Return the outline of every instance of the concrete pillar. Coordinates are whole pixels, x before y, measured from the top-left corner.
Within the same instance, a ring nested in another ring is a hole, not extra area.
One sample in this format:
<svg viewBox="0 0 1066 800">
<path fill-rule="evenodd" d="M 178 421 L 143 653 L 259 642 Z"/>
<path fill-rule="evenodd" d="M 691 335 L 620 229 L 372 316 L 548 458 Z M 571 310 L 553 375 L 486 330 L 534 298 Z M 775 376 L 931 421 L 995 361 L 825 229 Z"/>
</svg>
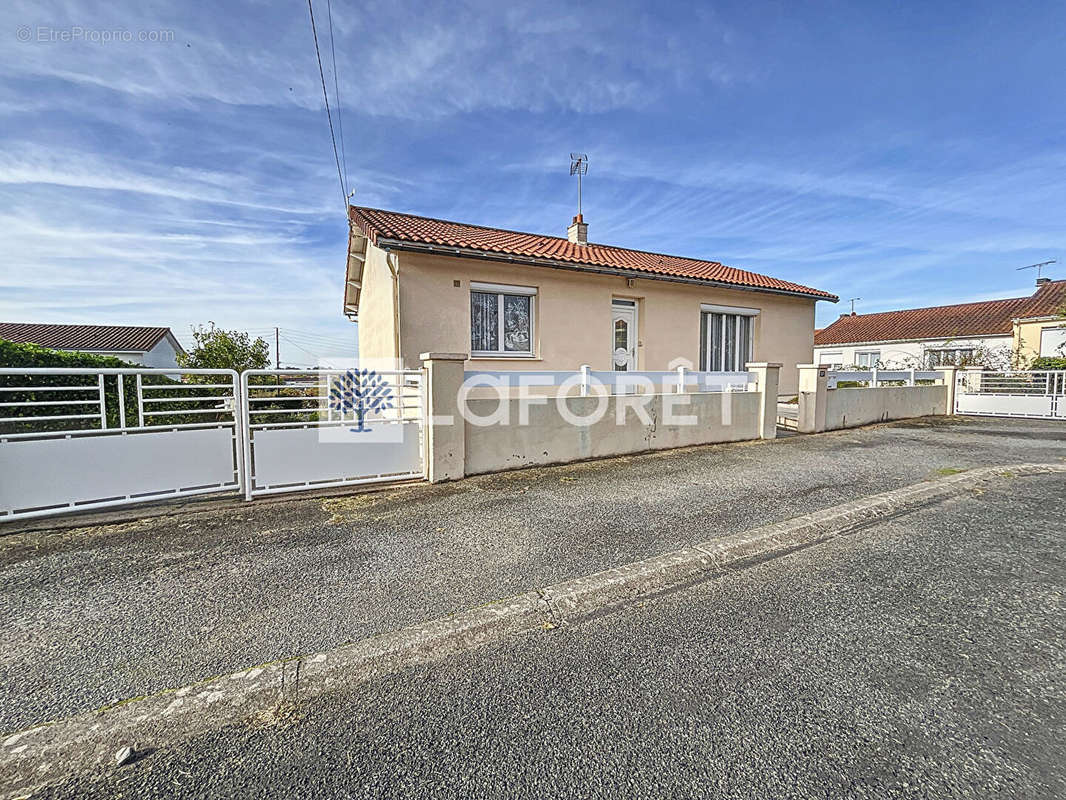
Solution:
<svg viewBox="0 0 1066 800">
<path fill-rule="evenodd" d="M 760 439 L 771 439 L 776 438 L 777 402 L 781 364 L 766 362 L 750 362 L 745 365 L 746 370 L 755 374 L 761 396 L 759 423 Z"/>
<path fill-rule="evenodd" d="M 802 433 L 815 433 L 824 432 L 826 428 L 826 418 L 828 383 L 828 367 L 824 365 L 809 364 L 798 365 L 799 377 L 798 408 L 798 431 Z"/>
<path fill-rule="evenodd" d="M 957 383 L 957 374 L 958 368 L 954 366 L 939 367 L 937 371 L 942 375 L 943 382 L 947 388 L 946 397 L 946 407 L 945 414 L 953 416 L 956 412 L 956 404 L 955 399 Z"/>
<path fill-rule="evenodd" d="M 427 479 L 432 483 L 462 479 L 465 475 L 465 425 L 459 409 L 459 391 L 464 379 L 464 367 L 467 353 L 421 353 L 426 402 L 424 436 L 424 461 Z"/>
</svg>

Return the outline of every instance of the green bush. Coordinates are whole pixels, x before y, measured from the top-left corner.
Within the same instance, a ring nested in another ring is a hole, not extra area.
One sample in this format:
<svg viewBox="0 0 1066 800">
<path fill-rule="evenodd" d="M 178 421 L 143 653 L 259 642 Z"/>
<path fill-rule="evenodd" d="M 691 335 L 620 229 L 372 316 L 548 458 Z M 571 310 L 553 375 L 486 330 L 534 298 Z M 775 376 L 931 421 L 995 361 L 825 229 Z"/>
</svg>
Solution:
<svg viewBox="0 0 1066 800">
<path fill-rule="evenodd" d="M 1066 357 L 1050 357 L 1046 356 L 1037 358 L 1031 363 L 1029 368 L 1032 370 L 1066 370 Z"/>
</svg>

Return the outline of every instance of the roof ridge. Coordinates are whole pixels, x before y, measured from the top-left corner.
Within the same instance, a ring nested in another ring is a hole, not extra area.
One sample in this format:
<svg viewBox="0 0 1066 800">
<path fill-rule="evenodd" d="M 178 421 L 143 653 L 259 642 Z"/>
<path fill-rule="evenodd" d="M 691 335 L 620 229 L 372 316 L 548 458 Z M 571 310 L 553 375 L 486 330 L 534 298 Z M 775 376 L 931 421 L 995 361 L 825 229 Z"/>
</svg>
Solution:
<svg viewBox="0 0 1066 800">
<path fill-rule="evenodd" d="M 369 211 L 402 216 L 409 218 L 465 227 L 497 233 L 515 234 L 550 239 L 562 242 L 569 242 L 568 238 L 547 234 L 522 231 L 463 222 L 379 208 L 353 205 L 351 209 L 359 211 Z M 720 261 L 653 251 L 596 242 L 588 242 L 584 247 L 600 247 L 618 251 L 698 263 L 725 268 L 769 278 L 774 277 L 745 268 L 731 266 Z M 794 281 L 773 278 L 797 285 Z"/>
<path fill-rule="evenodd" d="M 835 323 L 841 319 L 852 319 L 902 313 L 948 309 L 999 303 L 1030 301 L 1033 296 L 1023 297 L 1003 298 L 952 304 L 890 310 L 851 315 L 843 314 L 830 325 Z"/>
</svg>

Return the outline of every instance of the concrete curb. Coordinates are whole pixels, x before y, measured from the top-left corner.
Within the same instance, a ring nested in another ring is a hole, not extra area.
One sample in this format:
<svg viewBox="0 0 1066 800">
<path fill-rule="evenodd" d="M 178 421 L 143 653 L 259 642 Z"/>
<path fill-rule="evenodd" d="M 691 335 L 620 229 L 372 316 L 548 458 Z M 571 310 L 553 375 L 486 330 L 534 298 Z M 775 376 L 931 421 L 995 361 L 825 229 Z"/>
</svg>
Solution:
<svg viewBox="0 0 1066 800">
<path fill-rule="evenodd" d="M 428 662 L 513 635 L 570 622 L 634 598 L 676 588 L 832 538 L 889 515 L 902 512 L 929 501 L 945 498 L 998 478 L 1066 472 L 1066 464 L 1019 464 L 979 468 L 875 495 L 863 499 L 558 584 L 316 654 L 277 661 L 142 698 L 10 734 L 0 744 L 0 781 L 4 797 L 15 797 L 28 788 L 54 779 L 77 769 L 112 763 L 115 751 L 127 744 L 141 752 L 163 747 L 203 731 L 249 720 L 282 718 L 297 708 L 301 699 L 358 684 L 406 666 Z"/>
</svg>

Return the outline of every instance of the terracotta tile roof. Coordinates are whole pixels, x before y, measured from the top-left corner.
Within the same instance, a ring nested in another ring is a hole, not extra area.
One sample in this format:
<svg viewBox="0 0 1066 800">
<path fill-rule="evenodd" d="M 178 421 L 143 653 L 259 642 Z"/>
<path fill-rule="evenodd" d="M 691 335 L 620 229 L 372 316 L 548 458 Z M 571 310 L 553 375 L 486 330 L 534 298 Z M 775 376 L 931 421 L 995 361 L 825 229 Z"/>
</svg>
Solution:
<svg viewBox="0 0 1066 800">
<path fill-rule="evenodd" d="M 171 329 L 164 327 L 120 326 L 56 324 L 21 323 L 0 323 L 0 339 L 23 343 L 30 343 L 53 349 L 91 351 L 109 351 L 146 352 L 156 345 Z"/>
<path fill-rule="evenodd" d="M 352 220 L 376 245 L 381 239 L 393 242 L 456 248 L 538 261 L 573 264 L 577 268 L 603 268 L 684 278 L 751 289 L 782 292 L 836 301 L 838 296 L 795 283 L 731 267 L 715 262 L 647 252 L 599 244 L 578 245 L 564 238 L 505 230 L 440 220 L 384 210 L 352 206 L 349 211 Z"/>
<path fill-rule="evenodd" d="M 942 339 L 978 336 L 1011 335 L 1013 330 L 1013 320 L 1056 315 L 1066 310 L 1066 279 L 1042 284 L 1032 296 L 953 305 L 858 315 L 843 315 L 830 325 L 815 332 L 815 346 L 841 344 L 924 339 Z"/>
<path fill-rule="evenodd" d="M 1024 318 L 1052 316 L 1063 313 L 1066 308 L 1066 280 L 1059 280 L 1049 282 L 1039 287 L 1035 295 L 1031 298 L 1029 303 L 1018 316 Z"/>
</svg>

